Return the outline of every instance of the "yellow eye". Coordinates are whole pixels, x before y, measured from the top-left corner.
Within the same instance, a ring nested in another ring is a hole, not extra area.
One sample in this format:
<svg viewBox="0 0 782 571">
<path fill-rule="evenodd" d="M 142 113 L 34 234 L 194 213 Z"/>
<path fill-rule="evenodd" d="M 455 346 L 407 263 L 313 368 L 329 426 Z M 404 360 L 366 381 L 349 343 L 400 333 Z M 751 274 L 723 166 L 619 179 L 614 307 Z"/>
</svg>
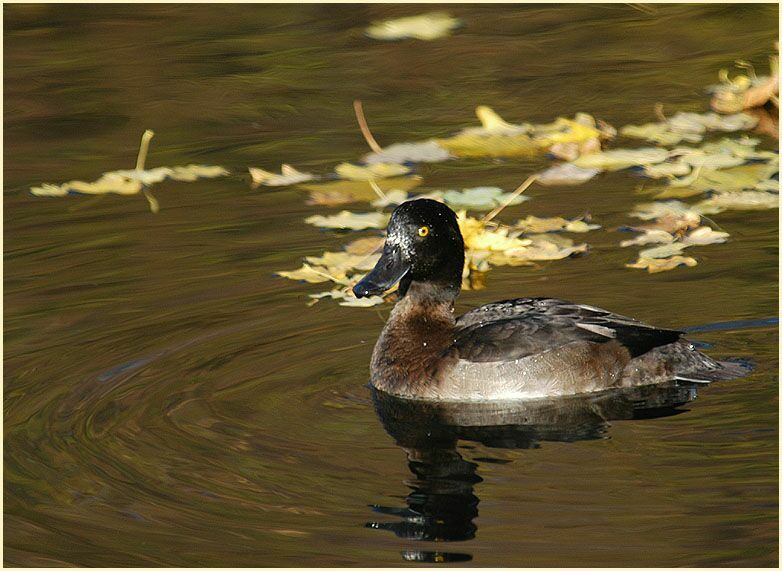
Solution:
<svg viewBox="0 0 782 571">
<path fill-rule="evenodd" d="M 429 233 L 429 227 L 427 226 L 423 226 L 418 229 L 418 235 L 422 237 L 426 237 Z"/>
</svg>

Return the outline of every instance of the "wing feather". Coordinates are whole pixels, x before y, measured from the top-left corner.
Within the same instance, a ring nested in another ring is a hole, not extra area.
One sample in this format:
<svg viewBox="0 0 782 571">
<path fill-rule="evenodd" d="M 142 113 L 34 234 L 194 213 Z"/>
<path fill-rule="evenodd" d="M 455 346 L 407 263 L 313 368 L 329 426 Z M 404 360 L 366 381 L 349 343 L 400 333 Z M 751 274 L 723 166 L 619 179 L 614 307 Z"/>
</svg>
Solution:
<svg viewBox="0 0 782 571">
<path fill-rule="evenodd" d="M 604 343 L 613 340 L 619 341 L 634 358 L 656 347 L 677 341 L 683 332 L 652 327 L 636 320 L 594 307 L 551 298 L 521 298 L 484 305 L 465 314 L 458 319 L 455 346 L 461 359 L 481 362 L 514 360 L 576 342 Z"/>
</svg>

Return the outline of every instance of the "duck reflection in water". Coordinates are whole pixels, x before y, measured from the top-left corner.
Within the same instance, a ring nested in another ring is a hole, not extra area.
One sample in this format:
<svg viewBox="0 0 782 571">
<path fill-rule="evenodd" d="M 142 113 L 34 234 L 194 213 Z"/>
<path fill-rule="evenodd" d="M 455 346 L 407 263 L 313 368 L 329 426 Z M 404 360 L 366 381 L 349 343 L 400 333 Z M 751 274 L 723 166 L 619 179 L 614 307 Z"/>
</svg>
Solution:
<svg viewBox="0 0 782 571">
<path fill-rule="evenodd" d="M 470 540 L 475 537 L 479 500 L 474 487 L 483 480 L 476 474 L 480 462 L 492 462 L 488 458 L 465 460 L 457 449 L 459 441 L 475 442 L 490 448 L 519 449 L 538 448 L 543 441 L 568 442 L 605 438 L 610 421 L 664 417 L 685 412 L 679 407 L 697 398 L 696 386 L 684 381 L 564 397 L 518 401 L 498 401 L 467 403 L 424 401 L 399 398 L 371 388 L 375 409 L 386 431 L 406 453 L 413 478 L 405 483 L 412 489 L 406 498 L 407 507 L 372 506 L 374 512 L 396 518 L 392 521 L 372 521 L 365 525 L 371 528 L 391 531 L 401 538 L 417 541 L 449 542 Z M 420 550 L 411 550 L 402 553 L 404 560 L 426 562 L 455 562 L 472 560 L 470 554 Z"/>
</svg>

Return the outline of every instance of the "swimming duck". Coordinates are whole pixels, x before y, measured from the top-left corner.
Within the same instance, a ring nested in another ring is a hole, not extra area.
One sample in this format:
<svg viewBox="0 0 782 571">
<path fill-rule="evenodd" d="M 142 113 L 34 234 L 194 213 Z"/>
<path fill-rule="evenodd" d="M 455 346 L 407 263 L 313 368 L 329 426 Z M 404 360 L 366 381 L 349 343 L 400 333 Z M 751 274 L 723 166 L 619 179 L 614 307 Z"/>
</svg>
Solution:
<svg viewBox="0 0 782 571">
<path fill-rule="evenodd" d="M 747 372 L 745 364 L 716 361 L 696 350 L 678 331 L 658 328 L 596 307 L 551 298 L 522 298 L 489 303 L 454 318 L 454 303 L 460 291 L 464 261 L 464 244 L 454 211 L 443 204 L 426 198 L 401 203 L 391 215 L 381 256 L 375 267 L 352 290 L 357 297 L 377 295 L 399 283 L 398 300 L 375 345 L 371 361 L 371 384 L 379 390 L 401 397 L 436 400 L 471 401 L 550 397 L 664 382 L 677 379 L 698 382 L 735 378 Z"/>
</svg>

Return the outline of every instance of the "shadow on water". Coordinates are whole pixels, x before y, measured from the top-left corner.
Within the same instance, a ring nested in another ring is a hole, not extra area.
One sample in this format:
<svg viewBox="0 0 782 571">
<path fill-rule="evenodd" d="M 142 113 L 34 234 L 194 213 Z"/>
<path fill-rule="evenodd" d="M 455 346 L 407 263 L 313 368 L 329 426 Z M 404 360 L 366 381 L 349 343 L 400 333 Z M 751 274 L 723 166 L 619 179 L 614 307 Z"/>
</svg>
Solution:
<svg viewBox="0 0 782 571">
<path fill-rule="evenodd" d="M 398 537 L 415 541 L 451 542 L 471 540 L 476 536 L 479 498 L 474 487 L 484 480 L 476 474 L 480 463 L 466 460 L 457 449 L 459 441 L 475 442 L 491 448 L 518 449 L 538 449 L 542 442 L 571 442 L 605 438 L 610 421 L 659 418 L 685 412 L 681 407 L 697 398 L 697 387 L 687 383 L 667 383 L 553 399 L 475 403 L 426 402 L 399 398 L 371 389 L 375 409 L 386 431 L 406 453 L 413 479 L 405 482 L 412 489 L 406 498 L 407 507 L 372 506 L 373 512 L 394 517 L 397 521 L 367 522 L 366 527 L 391 531 Z M 472 556 L 466 553 L 419 550 L 402 552 L 402 558 L 407 561 L 438 563 L 472 561 Z M 498 462 L 483 457 L 479 462 Z"/>
</svg>

